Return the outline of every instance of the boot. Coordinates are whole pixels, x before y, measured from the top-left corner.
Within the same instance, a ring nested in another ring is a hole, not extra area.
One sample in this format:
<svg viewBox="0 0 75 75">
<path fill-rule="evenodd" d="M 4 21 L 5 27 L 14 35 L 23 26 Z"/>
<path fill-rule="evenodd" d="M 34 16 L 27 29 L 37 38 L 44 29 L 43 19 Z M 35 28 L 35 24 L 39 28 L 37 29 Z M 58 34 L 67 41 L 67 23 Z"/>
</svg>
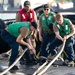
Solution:
<svg viewBox="0 0 75 75">
<path fill-rule="evenodd" d="M 14 71 L 19 69 L 18 66 L 13 66 L 10 70 L 10 72 Z M 10 62 L 9 65 L 9 67 L 14 63 Z"/>
<path fill-rule="evenodd" d="M 39 65 L 41 65 L 46 62 L 47 58 L 43 56 L 40 56 L 38 60 Z"/>
<path fill-rule="evenodd" d="M 69 61 L 68 64 L 68 66 L 73 67 L 74 67 L 74 61 Z"/>
<path fill-rule="evenodd" d="M 31 56 L 31 60 L 34 61 L 36 61 L 37 63 L 37 59 L 33 53 Z"/>
</svg>

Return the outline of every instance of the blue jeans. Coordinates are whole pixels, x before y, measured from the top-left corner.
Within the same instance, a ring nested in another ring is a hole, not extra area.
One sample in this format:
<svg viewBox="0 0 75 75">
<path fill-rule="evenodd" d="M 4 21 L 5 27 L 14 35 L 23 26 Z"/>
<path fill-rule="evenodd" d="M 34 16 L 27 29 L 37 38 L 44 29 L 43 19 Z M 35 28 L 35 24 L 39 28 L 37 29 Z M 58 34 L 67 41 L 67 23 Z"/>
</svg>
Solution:
<svg viewBox="0 0 75 75">
<path fill-rule="evenodd" d="M 10 46 L 12 48 L 11 53 L 10 60 L 8 61 L 13 62 L 15 61 L 17 57 L 19 52 L 18 51 L 19 45 L 16 41 L 16 37 L 15 37 L 11 35 L 5 30 L 4 30 L 1 35 L 4 41 L 6 41 Z"/>
<path fill-rule="evenodd" d="M 46 56 L 48 56 L 48 52 L 46 50 L 48 43 L 50 43 L 54 40 L 55 36 L 54 32 L 53 34 L 51 34 L 43 33 L 43 40 L 41 44 L 40 52 L 40 56 L 48 57 Z"/>
<path fill-rule="evenodd" d="M 63 48 L 67 51 L 68 57 L 69 62 L 70 61 L 74 61 L 74 52 L 73 43 L 73 39 L 74 41 L 73 37 L 69 37 L 71 38 L 67 39 L 65 46 L 65 48 Z M 55 41 L 54 39 L 53 41 L 50 45 L 49 47 L 50 51 L 50 52 L 54 50 L 55 48 L 60 46 L 63 42 L 60 40 L 56 38 L 55 37 Z"/>
<path fill-rule="evenodd" d="M 11 49 L 11 54 L 10 59 L 9 61 L 11 62 L 9 63 L 13 63 L 17 58 L 19 52 L 18 49 L 20 44 L 16 42 L 16 37 L 13 36 L 5 30 L 4 30 L 1 35 L 3 40 L 7 42 L 10 46 L 12 50 Z M 26 56 L 26 59 L 29 59 L 29 54 L 30 56 L 28 49 L 26 53 L 25 52 Z M 23 49 L 27 47 L 25 46 L 26 47 L 23 46 L 22 45 Z"/>
</svg>

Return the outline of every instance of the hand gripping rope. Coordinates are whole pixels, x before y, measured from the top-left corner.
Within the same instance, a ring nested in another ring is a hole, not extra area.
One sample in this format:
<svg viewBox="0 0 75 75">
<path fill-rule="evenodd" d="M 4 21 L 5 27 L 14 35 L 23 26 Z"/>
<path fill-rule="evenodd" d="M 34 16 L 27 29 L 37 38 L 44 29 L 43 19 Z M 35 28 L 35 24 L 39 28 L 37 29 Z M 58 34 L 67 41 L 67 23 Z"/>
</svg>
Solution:
<svg viewBox="0 0 75 75">
<path fill-rule="evenodd" d="M 26 48 L 21 55 L 17 58 L 15 62 L 4 71 L 1 73 L 0 74 L 0 75 L 4 75 L 5 74 L 16 64 L 17 64 L 17 63 L 22 57 L 27 50 L 29 48 Z"/>
<path fill-rule="evenodd" d="M 64 40 L 63 44 L 62 44 L 62 47 L 61 50 L 56 54 L 56 56 L 54 57 L 54 59 L 51 60 L 51 62 L 48 64 L 48 60 L 46 60 L 46 62 L 38 68 L 33 74 L 33 75 L 43 75 L 48 69 L 56 60 L 61 54 L 63 52 L 65 45 L 66 40 Z M 46 65 L 47 65 L 47 66 Z M 46 67 L 45 66 L 46 66 Z M 45 68 L 44 67 L 45 67 Z M 43 68 L 44 68 L 44 69 Z M 43 69 L 43 70 L 42 69 Z M 42 71 L 41 70 L 42 70 Z"/>
</svg>

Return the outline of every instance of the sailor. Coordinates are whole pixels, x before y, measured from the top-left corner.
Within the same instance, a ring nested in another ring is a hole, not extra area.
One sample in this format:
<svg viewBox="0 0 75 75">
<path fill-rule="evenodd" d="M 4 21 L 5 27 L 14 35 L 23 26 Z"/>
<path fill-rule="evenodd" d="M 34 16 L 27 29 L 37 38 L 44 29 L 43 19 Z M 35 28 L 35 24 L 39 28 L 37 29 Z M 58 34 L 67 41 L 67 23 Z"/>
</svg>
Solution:
<svg viewBox="0 0 75 75">
<path fill-rule="evenodd" d="M 39 39 L 41 42 L 40 55 L 41 56 L 47 57 L 48 55 L 47 51 L 46 50 L 48 43 L 51 43 L 54 38 L 55 38 L 55 34 L 53 32 L 53 25 L 55 13 L 50 11 L 50 8 L 48 4 L 45 4 L 43 7 L 43 12 L 40 16 L 39 21 Z"/>
<path fill-rule="evenodd" d="M 37 28 L 37 23 L 35 22 L 30 22 L 32 23 L 28 22 L 17 22 L 10 24 L 3 30 L 1 35 L 3 40 L 9 44 L 12 50 L 11 51 L 11 55 L 9 61 L 9 66 L 11 66 L 17 58 L 18 56 L 18 49 L 20 44 L 24 45 L 23 46 L 23 50 L 25 45 L 25 48 L 28 47 L 28 50 L 26 53 L 26 64 L 31 65 L 31 63 L 33 63 L 33 61 L 31 61 L 30 55 L 29 55 L 28 54 L 29 51 L 29 54 L 31 53 L 31 54 L 35 54 L 35 50 L 31 43 L 30 38 L 30 36 L 33 30 L 34 32 Z M 13 70 L 17 70 L 18 68 L 19 67 L 15 66 L 9 71 Z M 25 40 L 27 41 L 23 41 L 23 38 L 27 39 Z"/>
<path fill-rule="evenodd" d="M 67 60 L 68 58 L 68 65 L 72 66 L 70 65 L 74 66 L 74 47 L 73 49 L 74 43 L 74 33 L 75 35 L 74 30 L 74 26 L 70 20 L 66 18 L 63 17 L 61 13 L 57 13 L 59 14 L 56 14 L 55 19 L 56 20 L 53 26 L 54 32 L 56 36 L 55 40 L 53 40 L 53 41 L 50 45 L 49 47 L 50 51 L 53 51 L 54 49 L 62 44 L 64 40 L 66 40 L 66 44 L 64 50 L 66 50 L 68 56 Z"/>
</svg>

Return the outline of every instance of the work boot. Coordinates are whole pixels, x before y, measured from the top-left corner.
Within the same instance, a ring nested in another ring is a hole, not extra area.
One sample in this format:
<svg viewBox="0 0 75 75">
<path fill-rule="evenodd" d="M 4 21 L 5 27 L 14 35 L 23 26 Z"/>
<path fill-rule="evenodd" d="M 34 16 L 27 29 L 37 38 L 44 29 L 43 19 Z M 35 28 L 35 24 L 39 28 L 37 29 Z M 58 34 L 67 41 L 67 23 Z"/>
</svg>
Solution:
<svg viewBox="0 0 75 75">
<path fill-rule="evenodd" d="M 69 59 L 68 61 L 67 59 L 65 60 L 64 61 L 62 65 L 64 66 L 68 66 Z"/>
<path fill-rule="evenodd" d="M 37 57 L 36 59 L 35 55 L 32 54 L 31 56 L 31 60 L 32 62 L 37 64 Z"/>
<path fill-rule="evenodd" d="M 14 66 L 14 67 L 10 69 L 12 70 L 18 70 L 19 69 L 18 66 Z"/>
<path fill-rule="evenodd" d="M 46 60 L 47 58 L 43 56 L 40 56 L 38 60 L 39 65 L 41 65 L 46 62 Z"/>
<path fill-rule="evenodd" d="M 28 66 L 36 65 L 37 64 L 36 61 L 29 60 L 29 62 L 27 59 L 25 65 Z"/>
<path fill-rule="evenodd" d="M 73 67 L 74 67 L 74 61 L 69 61 L 68 64 L 68 66 Z"/>
<path fill-rule="evenodd" d="M 47 60 L 51 61 L 52 60 L 56 57 L 56 53 L 55 55 L 49 56 L 48 55 Z"/>
<path fill-rule="evenodd" d="M 29 59 L 28 58 L 25 62 L 25 64 L 26 66 L 31 65 L 31 60 Z"/>
<path fill-rule="evenodd" d="M 20 70 L 19 69 L 17 66 L 13 66 L 15 67 L 12 67 L 9 71 L 12 73 L 16 71 L 16 70 Z"/>
<path fill-rule="evenodd" d="M 25 60 L 20 60 L 20 65 L 23 65 L 27 62 Z"/>
<path fill-rule="evenodd" d="M 9 70 L 10 72 L 15 71 L 19 69 L 18 66 L 14 66 Z M 12 63 L 10 61 L 9 66 L 9 67 L 14 63 Z"/>
</svg>

